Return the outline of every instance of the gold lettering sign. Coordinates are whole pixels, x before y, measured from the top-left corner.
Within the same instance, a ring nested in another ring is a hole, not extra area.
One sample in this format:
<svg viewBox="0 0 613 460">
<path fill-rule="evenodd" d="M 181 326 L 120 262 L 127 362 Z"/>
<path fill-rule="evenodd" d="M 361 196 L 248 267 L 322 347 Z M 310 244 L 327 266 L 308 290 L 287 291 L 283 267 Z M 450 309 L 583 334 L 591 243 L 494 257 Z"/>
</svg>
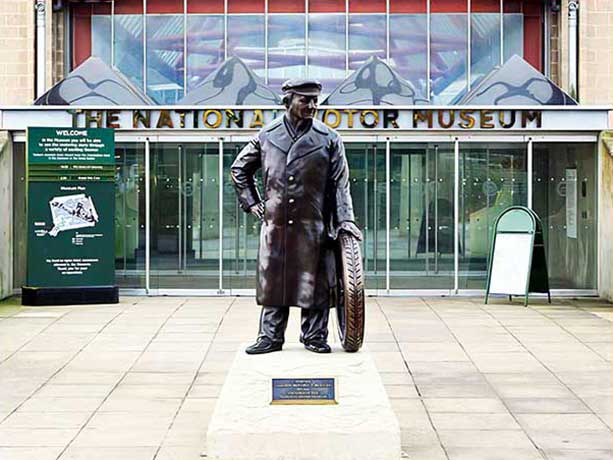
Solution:
<svg viewBox="0 0 613 460">
<path fill-rule="evenodd" d="M 394 128 L 399 128 L 399 126 L 397 120 L 399 116 L 399 114 L 398 110 L 394 109 L 384 109 L 383 112 L 383 128 L 388 128 L 389 124 L 390 125 Z"/>
<path fill-rule="evenodd" d="M 175 111 L 179 116 L 179 124 L 180 128 L 185 128 L 185 118 L 188 111 L 184 110 L 175 110 Z"/>
<path fill-rule="evenodd" d="M 455 120 L 455 110 L 439 110 L 438 113 L 438 123 L 441 128 L 446 129 L 453 127 Z M 445 113 L 448 113 L 447 120 L 445 120 Z"/>
<path fill-rule="evenodd" d="M 347 127 L 349 128 L 353 128 L 354 116 L 354 114 L 358 112 L 357 110 L 353 109 L 347 109 L 343 110 L 347 115 Z"/>
<path fill-rule="evenodd" d="M 94 111 L 86 110 L 85 113 L 85 127 L 87 128 L 91 127 L 91 124 L 94 123 L 96 128 L 100 128 L 102 127 L 102 123 L 103 115 L 102 111 Z"/>
<path fill-rule="evenodd" d="M 121 113 L 117 110 L 108 110 L 106 113 L 106 127 L 108 128 L 112 128 L 116 129 L 120 128 L 119 121 L 119 113 Z"/>
<path fill-rule="evenodd" d="M 379 113 L 375 110 L 363 110 L 360 114 L 360 122 L 363 127 L 371 129 L 376 127 L 379 122 Z M 372 118 L 371 122 L 366 121 L 369 114 Z"/>
<path fill-rule="evenodd" d="M 493 112 L 490 110 L 480 110 L 480 128 L 485 129 L 491 129 L 495 128 L 494 124 L 492 123 L 493 119 Z"/>
<path fill-rule="evenodd" d="M 249 127 L 251 128 L 262 127 L 264 126 L 264 120 L 263 111 L 260 109 L 255 109 L 254 112 L 252 120 Z"/>
<path fill-rule="evenodd" d="M 227 128 L 231 128 L 233 122 L 238 128 L 243 128 L 243 111 L 236 112 L 233 110 L 225 109 L 226 118 L 226 122 L 225 127 Z"/>
<path fill-rule="evenodd" d="M 509 122 L 507 123 L 505 119 L 505 111 L 501 110 L 499 112 L 499 120 L 500 126 L 504 129 L 509 129 L 513 127 L 516 121 L 516 112 L 512 110 L 513 111 L 509 111 L 511 116 Z"/>
<path fill-rule="evenodd" d="M 542 127 L 542 110 L 529 110 L 455 109 L 451 108 L 431 109 L 409 109 L 401 110 L 392 108 L 370 109 L 342 109 L 326 108 L 318 112 L 318 119 L 331 128 L 350 130 L 359 127 L 369 129 L 381 128 L 386 129 L 428 129 L 451 130 L 458 129 L 469 130 L 474 129 L 491 130 L 496 129 L 507 130 L 515 128 L 537 129 Z M 181 109 L 169 110 L 131 109 L 131 129 L 189 128 L 200 129 L 237 128 L 259 129 L 267 122 L 275 118 L 282 112 L 275 109 L 220 109 L 192 110 Z M 71 116 L 72 126 L 76 128 L 105 127 L 116 129 L 126 128 L 130 126 L 122 126 L 122 120 L 129 120 L 130 112 L 111 108 L 104 110 L 70 109 L 66 111 Z M 360 126 L 355 126 L 356 114 L 359 114 Z"/>
<path fill-rule="evenodd" d="M 541 117 L 542 111 L 527 111 L 523 110 L 522 115 L 521 122 L 522 128 L 526 128 L 529 122 L 535 122 L 537 128 L 541 128 Z"/>
<path fill-rule="evenodd" d="M 341 121 L 341 115 L 339 111 L 334 109 L 328 109 L 324 111 L 323 118 L 323 123 L 333 129 L 337 128 L 340 125 Z M 330 114 L 334 115 L 334 121 L 332 122 L 328 119 Z"/>
<path fill-rule="evenodd" d="M 475 124 L 475 119 L 472 114 L 475 112 L 472 110 L 461 110 L 459 114 L 459 118 L 463 121 L 459 123 L 460 128 L 465 129 L 470 129 L 474 128 Z"/>
<path fill-rule="evenodd" d="M 163 109 L 161 109 L 159 115 L 159 116 L 156 128 L 160 129 L 164 127 L 173 128 L 174 128 L 174 126 L 169 110 Z"/>
<path fill-rule="evenodd" d="M 219 127 L 222 122 L 222 113 L 218 110 L 210 109 L 203 112 L 203 122 L 205 127 L 214 129 Z M 212 122 L 210 121 L 211 115 L 213 115 L 214 121 Z"/>
<path fill-rule="evenodd" d="M 133 110 L 133 128 L 135 129 L 139 127 L 140 122 L 144 128 L 151 128 L 151 122 L 150 111 L 146 110 L 144 114 L 138 110 Z"/>
<path fill-rule="evenodd" d="M 417 128 L 419 122 L 427 122 L 428 128 L 432 128 L 432 110 L 413 110 L 413 128 Z"/>
</svg>

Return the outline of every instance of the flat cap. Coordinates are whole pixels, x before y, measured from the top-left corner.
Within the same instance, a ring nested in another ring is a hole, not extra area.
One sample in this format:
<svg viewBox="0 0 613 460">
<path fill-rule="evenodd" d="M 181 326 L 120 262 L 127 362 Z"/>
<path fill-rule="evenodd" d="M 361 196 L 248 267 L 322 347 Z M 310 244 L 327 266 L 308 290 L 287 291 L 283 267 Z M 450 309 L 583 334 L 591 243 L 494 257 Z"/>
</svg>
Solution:
<svg viewBox="0 0 613 460">
<path fill-rule="evenodd" d="M 308 79 L 293 79 L 285 81 L 281 88 L 284 93 L 293 93 L 302 95 L 313 96 L 319 96 L 322 90 L 322 86 L 320 82 L 316 80 Z"/>
</svg>

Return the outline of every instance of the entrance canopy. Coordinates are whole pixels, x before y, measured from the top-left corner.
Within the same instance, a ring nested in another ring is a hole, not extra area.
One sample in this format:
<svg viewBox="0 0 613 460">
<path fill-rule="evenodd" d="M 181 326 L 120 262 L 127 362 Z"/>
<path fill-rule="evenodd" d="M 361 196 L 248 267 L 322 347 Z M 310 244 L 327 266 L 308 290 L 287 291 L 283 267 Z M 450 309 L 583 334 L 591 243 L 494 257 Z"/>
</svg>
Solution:
<svg viewBox="0 0 613 460">
<path fill-rule="evenodd" d="M 35 101 L 33 105 L 87 105 L 102 106 L 129 105 L 138 106 L 156 104 L 138 89 L 122 74 L 118 71 L 113 69 L 100 59 L 96 57 L 90 57 L 68 75 Z"/>
</svg>

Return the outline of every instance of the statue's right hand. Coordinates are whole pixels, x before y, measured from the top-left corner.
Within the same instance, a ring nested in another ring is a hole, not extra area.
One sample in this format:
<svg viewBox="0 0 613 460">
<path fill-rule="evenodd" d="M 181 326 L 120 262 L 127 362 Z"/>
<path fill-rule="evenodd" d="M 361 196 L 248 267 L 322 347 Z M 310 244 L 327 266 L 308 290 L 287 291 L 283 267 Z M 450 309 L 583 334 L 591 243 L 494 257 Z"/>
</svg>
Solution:
<svg viewBox="0 0 613 460">
<path fill-rule="evenodd" d="M 259 202 L 251 207 L 249 211 L 250 211 L 251 214 L 255 216 L 258 220 L 263 221 L 264 217 L 264 213 L 265 209 L 264 202 Z"/>
</svg>

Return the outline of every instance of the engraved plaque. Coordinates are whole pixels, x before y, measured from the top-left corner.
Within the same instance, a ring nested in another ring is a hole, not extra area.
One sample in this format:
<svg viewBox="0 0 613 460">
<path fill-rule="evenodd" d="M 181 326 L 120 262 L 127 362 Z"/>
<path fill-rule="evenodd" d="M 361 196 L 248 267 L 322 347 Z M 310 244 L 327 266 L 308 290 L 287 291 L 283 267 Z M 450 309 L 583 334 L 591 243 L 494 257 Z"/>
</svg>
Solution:
<svg viewBox="0 0 613 460">
<path fill-rule="evenodd" d="M 272 378 L 272 399 L 271 404 L 276 405 L 320 405 L 337 404 L 336 395 L 335 378 Z"/>
</svg>

